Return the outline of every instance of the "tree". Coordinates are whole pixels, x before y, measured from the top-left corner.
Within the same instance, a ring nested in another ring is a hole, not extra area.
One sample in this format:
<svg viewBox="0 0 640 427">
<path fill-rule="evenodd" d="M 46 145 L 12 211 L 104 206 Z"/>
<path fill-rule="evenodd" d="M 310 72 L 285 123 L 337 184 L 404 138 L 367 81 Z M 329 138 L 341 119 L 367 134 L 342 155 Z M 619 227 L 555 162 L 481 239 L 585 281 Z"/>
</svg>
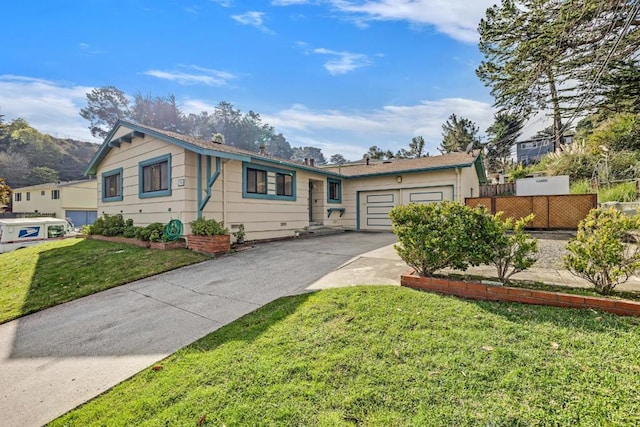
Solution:
<svg viewBox="0 0 640 427">
<path fill-rule="evenodd" d="M 601 115 L 609 115 L 606 113 L 640 113 L 640 60 L 619 61 L 612 64 L 609 68 L 608 72 L 602 79 L 602 87 L 599 93 L 603 101 L 598 105 L 598 109 Z"/>
<path fill-rule="evenodd" d="M 329 163 L 334 164 L 342 165 L 348 162 L 348 160 L 341 154 L 338 153 L 331 156 L 330 159 Z"/>
<path fill-rule="evenodd" d="M 597 151 L 603 146 L 612 151 L 633 150 L 635 151 L 640 150 L 640 113 L 634 114 L 626 113 L 613 116 L 595 129 L 587 139 L 587 144 L 592 150 Z"/>
<path fill-rule="evenodd" d="M 267 152 L 268 153 L 273 156 L 285 159 L 290 159 L 293 154 L 293 150 L 288 142 L 281 132 L 276 135 L 271 135 L 270 139 L 266 143 L 265 147 Z"/>
<path fill-rule="evenodd" d="M 30 170 L 30 165 L 26 157 L 21 154 L 13 152 L 0 152 L 0 173 L 7 183 L 9 185 L 13 188 L 21 187 L 27 185 L 27 181 L 25 177 L 26 173 Z"/>
<path fill-rule="evenodd" d="M 134 104 L 131 110 L 131 114 L 134 121 L 140 124 L 168 131 L 183 133 L 185 128 L 184 115 L 178 106 L 174 95 L 170 95 L 166 97 L 154 97 L 150 95 L 143 95 L 139 92 L 135 95 Z"/>
<path fill-rule="evenodd" d="M 299 162 L 304 162 L 305 159 L 314 159 L 316 165 L 324 165 L 327 163 L 321 149 L 314 147 L 306 146 L 304 147 L 297 147 L 293 148 L 292 160 Z"/>
<path fill-rule="evenodd" d="M 51 168 L 43 166 L 39 166 L 32 169 L 27 176 L 28 185 L 36 185 L 40 184 L 56 182 L 60 179 L 57 171 Z"/>
<path fill-rule="evenodd" d="M 526 118 L 541 109 L 551 108 L 553 112 L 554 150 L 560 145 L 563 130 L 562 121 L 563 115 L 569 115 L 576 111 L 593 107 L 595 102 L 593 88 L 597 86 L 600 75 L 609 60 L 622 60 L 636 53 L 640 44 L 637 27 L 640 21 L 633 18 L 639 13 L 637 2 L 622 0 L 607 1 L 595 0 L 584 0 L 568 2 L 559 2 L 551 0 L 502 0 L 501 4 L 489 7 L 479 26 L 480 39 L 479 48 L 485 57 L 476 72 L 482 81 L 489 86 L 498 106 Z"/>
<path fill-rule="evenodd" d="M 475 149 L 481 147 L 480 141 L 477 135 L 479 129 L 476 123 L 464 118 L 458 118 L 455 114 L 451 114 L 446 122 L 442 125 L 443 131 L 443 140 L 440 146 L 439 151 L 443 153 L 464 152 L 470 146 Z"/>
<path fill-rule="evenodd" d="M 131 113 L 129 109 L 129 102 L 124 92 L 113 86 L 105 86 L 103 87 L 94 89 L 90 92 L 86 94 L 87 100 L 87 106 L 80 110 L 80 116 L 90 122 L 89 128 L 93 137 L 105 138 L 108 133 L 118 120 L 127 119 L 131 119 Z"/>
<path fill-rule="evenodd" d="M 425 156 L 424 150 L 425 142 L 423 136 L 417 136 L 413 137 L 408 150 L 404 149 L 399 150 L 396 155 L 397 158 L 417 158 Z"/>
<path fill-rule="evenodd" d="M 374 145 L 370 147 L 368 151 L 363 156 L 363 158 L 367 158 L 377 160 L 390 159 L 394 157 L 393 153 L 389 150 L 384 150 Z"/>
<path fill-rule="evenodd" d="M 11 193 L 12 191 L 10 186 L 8 185 L 3 177 L 0 177 L 0 205 L 8 205 L 11 199 Z"/>
<path fill-rule="evenodd" d="M 501 112 L 494 115 L 494 122 L 486 131 L 489 138 L 487 145 L 486 158 L 490 171 L 497 172 L 504 172 L 510 163 L 511 153 L 511 149 L 521 135 L 521 131 L 524 123 L 524 120 L 516 115 L 504 112 Z"/>
</svg>

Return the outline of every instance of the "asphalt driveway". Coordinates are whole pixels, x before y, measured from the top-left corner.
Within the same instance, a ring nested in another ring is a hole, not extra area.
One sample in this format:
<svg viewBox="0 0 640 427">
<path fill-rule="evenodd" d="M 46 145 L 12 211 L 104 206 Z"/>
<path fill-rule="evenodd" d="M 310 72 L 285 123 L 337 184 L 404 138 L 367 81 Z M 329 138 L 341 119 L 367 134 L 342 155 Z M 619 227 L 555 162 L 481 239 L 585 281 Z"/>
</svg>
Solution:
<svg viewBox="0 0 640 427">
<path fill-rule="evenodd" d="M 305 291 L 307 287 L 359 254 L 389 245 L 397 240 L 392 233 L 349 233 L 305 239 L 258 244 L 255 248 L 131 283 L 27 316 L 0 326 L 0 424 L 4 426 L 34 426 L 46 423 L 199 338 L 277 298 Z"/>
</svg>

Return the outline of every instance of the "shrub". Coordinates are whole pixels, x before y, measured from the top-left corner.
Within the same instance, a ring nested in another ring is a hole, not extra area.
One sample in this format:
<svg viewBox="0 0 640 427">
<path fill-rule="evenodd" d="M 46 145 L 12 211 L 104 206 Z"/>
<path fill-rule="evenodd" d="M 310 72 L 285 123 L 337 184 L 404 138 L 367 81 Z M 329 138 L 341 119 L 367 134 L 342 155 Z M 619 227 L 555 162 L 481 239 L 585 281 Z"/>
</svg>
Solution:
<svg viewBox="0 0 640 427">
<path fill-rule="evenodd" d="M 586 179 L 584 179 L 573 182 L 570 187 L 570 193 L 573 194 L 586 194 L 591 193 L 593 192 L 590 181 Z"/>
<path fill-rule="evenodd" d="M 640 217 L 636 215 L 631 217 L 625 215 L 614 208 L 600 208 L 591 210 L 585 219 L 579 223 L 577 236 L 567 244 L 566 248 L 568 252 L 564 258 L 564 265 L 572 274 L 585 279 L 594 285 L 596 291 L 601 294 L 610 294 L 617 285 L 626 281 L 632 275 L 640 270 L 640 255 L 637 244 L 628 244 L 623 242 L 629 232 L 640 229 Z"/>
<path fill-rule="evenodd" d="M 125 223 L 121 214 L 112 215 L 104 214 L 103 216 L 99 217 L 89 229 L 89 234 L 101 235 L 108 236 L 122 236 L 125 228 Z"/>
<path fill-rule="evenodd" d="M 190 222 L 192 233 L 194 235 L 206 236 L 223 235 L 229 234 L 228 229 L 224 227 L 223 222 L 219 222 L 214 219 L 197 218 L 197 220 Z"/>
<path fill-rule="evenodd" d="M 445 201 L 440 203 L 422 204 L 412 204 L 394 207 L 390 213 L 393 231 L 398 236 L 399 244 L 394 246 L 401 258 L 421 276 L 427 276 L 440 269 L 448 267 L 464 270 L 470 265 L 478 265 L 487 259 L 487 240 L 483 234 L 488 229 L 484 224 L 487 220 L 487 211 L 483 206 L 473 209 L 456 202 Z"/>
<path fill-rule="evenodd" d="M 145 227 L 138 227 L 135 234 L 135 237 L 143 241 L 159 242 L 166 241 L 164 233 L 165 225 L 161 223 L 152 223 Z"/>
<path fill-rule="evenodd" d="M 538 252 L 537 239 L 531 239 L 529 234 L 524 232 L 525 225 L 533 220 L 534 213 L 514 221 L 514 218 L 509 218 L 502 220 L 503 212 L 498 212 L 488 223 L 489 230 L 485 233 L 490 243 L 488 264 L 494 265 L 497 269 L 497 274 L 499 279 L 502 283 L 506 283 L 512 275 L 525 270 L 532 266 L 537 259 L 534 255 Z"/>
<path fill-rule="evenodd" d="M 629 202 L 637 200 L 637 191 L 635 182 L 627 182 L 614 185 L 608 188 L 602 188 L 598 193 L 598 199 L 601 203 L 610 201 Z"/>
</svg>

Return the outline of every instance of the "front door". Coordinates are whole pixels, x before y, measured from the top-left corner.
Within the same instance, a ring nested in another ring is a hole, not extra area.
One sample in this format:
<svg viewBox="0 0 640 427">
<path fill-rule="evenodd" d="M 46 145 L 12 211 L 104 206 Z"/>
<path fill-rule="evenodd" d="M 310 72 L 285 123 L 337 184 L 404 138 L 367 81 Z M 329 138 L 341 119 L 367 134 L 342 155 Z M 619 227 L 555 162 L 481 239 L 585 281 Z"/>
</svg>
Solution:
<svg viewBox="0 0 640 427">
<path fill-rule="evenodd" d="M 313 223 L 313 183 L 309 180 L 308 187 L 308 205 L 309 223 Z"/>
</svg>

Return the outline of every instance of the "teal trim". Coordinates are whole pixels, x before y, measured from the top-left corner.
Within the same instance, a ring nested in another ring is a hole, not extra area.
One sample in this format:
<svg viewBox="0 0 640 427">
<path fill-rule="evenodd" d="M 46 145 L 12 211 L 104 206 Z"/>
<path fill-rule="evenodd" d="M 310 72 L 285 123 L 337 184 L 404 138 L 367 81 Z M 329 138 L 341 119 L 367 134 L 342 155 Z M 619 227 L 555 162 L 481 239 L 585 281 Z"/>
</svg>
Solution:
<svg viewBox="0 0 640 427">
<path fill-rule="evenodd" d="M 168 196 L 172 195 L 172 176 L 171 155 L 167 154 L 139 162 L 138 177 L 138 185 L 139 189 L 138 198 L 148 198 Z M 167 161 L 167 189 L 163 190 L 148 192 L 144 193 L 144 180 L 143 171 L 144 167 L 155 164 Z"/>
<path fill-rule="evenodd" d="M 243 198 L 263 199 L 287 201 L 296 201 L 297 195 L 296 171 L 281 169 L 254 163 L 243 162 L 243 174 L 242 178 Z M 247 192 L 247 184 L 246 180 L 248 168 L 258 170 L 267 171 L 267 194 L 253 193 Z M 292 196 L 277 195 L 275 186 L 269 185 L 269 173 L 277 173 L 292 176 Z"/>
<path fill-rule="evenodd" d="M 475 169 L 479 180 L 480 185 L 481 184 L 485 184 L 488 182 L 487 177 L 482 151 L 476 158 L 474 162 Z"/>
<path fill-rule="evenodd" d="M 213 176 L 211 172 L 211 157 L 207 155 L 206 166 L 206 185 L 205 196 L 203 199 L 203 194 L 202 183 L 203 179 L 202 172 L 202 155 L 198 154 L 197 157 L 197 204 L 198 208 L 197 213 L 198 218 L 202 218 L 204 209 L 211 198 L 212 188 L 221 173 L 221 159 L 216 156 L 216 169 Z"/>
<path fill-rule="evenodd" d="M 101 177 L 102 181 L 102 202 L 106 203 L 110 202 L 123 201 L 123 168 L 119 168 L 102 173 Z M 119 191 L 119 196 L 111 197 L 105 197 L 105 178 L 116 175 L 120 174 Z"/>
<path fill-rule="evenodd" d="M 360 191 L 356 191 L 356 230 L 360 231 Z"/>
<path fill-rule="evenodd" d="M 327 178 L 327 202 L 329 203 L 333 203 L 337 204 L 342 203 L 342 181 L 337 179 Z M 330 196 L 330 187 L 332 183 L 338 185 L 338 192 L 337 190 L 338 198 L 336 199 L 331 199 Z"/>
<path fill-rule="evenodd" d="M 415 173 L 432 171 L 441 170 L 453 169 L 465 167 L 470 167 L 474 165 L 473 163 L 467 163 L 463 164 L 451 165 L 426 168 L 398 170 L 388 172 L 384 172 L 367 174 L 355 175 L 344 178 L 352 179 L 365 178 L 370 177 L 381 176 L 396 175 L 410 173 Z"/>
</svg>

